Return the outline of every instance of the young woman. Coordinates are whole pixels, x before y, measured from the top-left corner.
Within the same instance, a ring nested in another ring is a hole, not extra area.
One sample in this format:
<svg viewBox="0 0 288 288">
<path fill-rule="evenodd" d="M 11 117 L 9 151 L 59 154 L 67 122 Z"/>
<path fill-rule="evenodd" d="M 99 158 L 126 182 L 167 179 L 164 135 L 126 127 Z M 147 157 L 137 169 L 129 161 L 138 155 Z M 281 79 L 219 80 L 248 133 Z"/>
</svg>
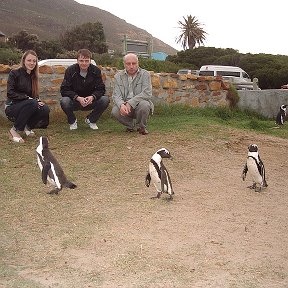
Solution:
<svg viewBox="0 0 288 288">
<path fill-rule="evenodd" d="M 8 119 L 14 123 L 13 127 L 9 131 L 9 136 L 14 142 L 23 143 L 24 141 L 20 134 L 21 133 L 27 136 L 33 136 L 36 134 L 31 129 L 38 128 L 46 128 L 49 124 L 49 107 L 39 99 L 39 87 L 38 80 L 39 82 L 38 63 L 37 54 L 32 50 L 28 50 L 23 55 L 18 69 L 12 70 L 9 74 L 7 86 L 7 98 L 5 112 Z"/>
</svg>

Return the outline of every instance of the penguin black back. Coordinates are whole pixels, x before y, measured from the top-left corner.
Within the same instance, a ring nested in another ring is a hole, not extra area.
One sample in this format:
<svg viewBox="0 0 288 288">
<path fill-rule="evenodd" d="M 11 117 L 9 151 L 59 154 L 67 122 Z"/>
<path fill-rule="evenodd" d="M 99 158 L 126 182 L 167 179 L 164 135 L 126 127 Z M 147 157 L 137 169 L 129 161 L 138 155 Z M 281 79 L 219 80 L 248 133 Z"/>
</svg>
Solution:
<svg viewBox="0 0 288 288">
<path fill-rule="evenodd" d="M 243 182 L 245 179 L 248 171 L 251 176 L 253 181 L 253 184 L 248 188 L 255 189 L 255 191 L 260 192 L 263 188 L 268 186 L 267 182 L 266 181 L 266 176 L 264 164 L 260 157 L 258 147 L 256 144 L 250 144 L 248 147 L 248 154 L 247 159 L 242 172 L 242 176 Z"/>
<path fill-rule="evenodd" d="M 64 187 L 72 189 L 78 187 L 73 183 L 67 180 L 66 176 L 62 168 L 57 160 L 54 156 L 49 149 L 48 144 L 48 138 L 42 135 L 39 140 L 39 144 L 37 148 L 36 147 L 38 165 L 41 171 L 43 184 L 47 184 L 47 181 L 56 187 L 48 193 L 52 194 L 57 194 Z"/>
<path fill-rule="evenodd" d="M 155 187 L 157 191 L 157 196 L 152 198 L 160 198 L 161 194 L 163 193 L 167 193 L 170 195 L 170 199 L 174 198 L 172 196 L 174 193 L 172 186 L 171 179 L 167 169 L 166 168 L 163 163 L 162 158 L 168 158 L 172 159 L 172 157 L 170 153 L 167 149 L 163 148 L 161 148 L 154 153 L 150 160 L 147 174 L 145 179 L 145 183 L 147 187 L 149 187 L 151 182 Z"/>
<path fill-rule="evenodd" d="M 278 113 L 276 117 L 276 124 L 279 125 L 283 125 L 285 121 L 287 106 L 288 105 L 281 105 Z"/>
</svg>

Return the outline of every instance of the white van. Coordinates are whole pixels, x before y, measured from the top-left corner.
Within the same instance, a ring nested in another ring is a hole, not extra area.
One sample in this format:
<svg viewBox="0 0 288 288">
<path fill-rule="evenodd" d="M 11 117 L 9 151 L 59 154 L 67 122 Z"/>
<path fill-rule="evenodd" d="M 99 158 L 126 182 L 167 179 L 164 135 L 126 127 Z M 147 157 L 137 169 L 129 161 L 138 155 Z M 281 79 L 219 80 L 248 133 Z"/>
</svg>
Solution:
<svg viewBox="0 0 288 288">
<path fill-rule="evenodd" d="M 252 82 L 250 77 L 244 70 L 239 67 L 233 66 L 208 65 L 204 65 L 200 68 L 199 75 L 200 76 L 222 76 L 223 79 L 229 81 L 235 85 L 236 89 L 241 90 L 252 90 L 253 88 L 253 82 Z"/>
<path fill-rule="evenodd" d="M 59 65 L 67 67 L 73 64 L 77 63 L 77 59 L 46 59 L 44 60 L 40 60 L 38 63 L 39 67 L 44 65 L 53 66 Z M 92 59 L 91 58 L 91 63 L 96 66 L 96 62 Z"/>
<path fill-rule="evenodd" d="M 240 67 L 232 66 L 225 66 L 209 65 L 205 65 L 200 68 L 199 75 L 206 76 L 217 76 L 219 75 L 223 77 L 223 79 L 231 80 L 231 79 L 235 78 L 236 82 L 239 80 L 239 82 L 251 82 L 250 76 L 242 69 Z"/>
</svg>

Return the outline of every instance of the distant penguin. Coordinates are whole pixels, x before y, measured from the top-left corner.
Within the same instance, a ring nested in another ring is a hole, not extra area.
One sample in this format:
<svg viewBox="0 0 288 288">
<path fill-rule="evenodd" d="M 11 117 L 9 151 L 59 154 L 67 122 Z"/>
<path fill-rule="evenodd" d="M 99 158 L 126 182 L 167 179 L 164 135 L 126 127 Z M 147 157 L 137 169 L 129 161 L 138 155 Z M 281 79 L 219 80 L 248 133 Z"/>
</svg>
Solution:
<svg viewBox="0 0 288 288">
<path fill-rule="evenodd" d="M 170 199 L 174 199 L 173 198 L 174 191 L 173 190 L 170 176 L 166 168 L 163 163 L 162 158 L 165 158 L 172 159 L 172 157 L 170 153 L 167 149 L 163 148 L 161 148 L 154 154 L 150 160 L 147 174 L 145 179 L 145 183 L 147 187 L 149 187 L 151 182 L 155 187 L 157 191 L 158 192 L 156 197 L 151 197 L 154 198 L 160 198 L 160 197 L 162 193 L 166 193 L 170 195 Z"/>
<path fill-rule="evenodd" d="M 72 189 L 76 188 L 75 184 L 67 180 L 63 170 L 58 162 L 51 152 L 48 147 L 48 141 L 47 137 L 41 136 L 39 140 L 39 144 L 36 149 L 37 155 L 37 159 L 38 165 L 42 173 L 42 180 L 45 185 L 47 184 L 47 181 L 55 187 L 54 189 L 49 192 L 49 194 L 58 194 L 61 189 L 65 187 Z"/>
<path fill-rule="evenodd" d="M 281 104 L 280 109 L 276 117 L 276 124 L 279 125 L 283 125 L 285 120 L 286 114 L 287 105 L 282 105 Z"/>
<path fill-rule="evenodd" d="M 257 192 L 261 192 L 262 188 L 269 186 L 268 185 L 266 181 L 265 170 L 264 164 L 260 158 L 258 147 L 256 144 L 250 144 L 248 147 L 248 155 L 242 174 L 242 178 L 244 182 L 245 179 L 248 171 L 253 181 L 253 183 L 249 188 L 253 189 Z"/>
</svg>

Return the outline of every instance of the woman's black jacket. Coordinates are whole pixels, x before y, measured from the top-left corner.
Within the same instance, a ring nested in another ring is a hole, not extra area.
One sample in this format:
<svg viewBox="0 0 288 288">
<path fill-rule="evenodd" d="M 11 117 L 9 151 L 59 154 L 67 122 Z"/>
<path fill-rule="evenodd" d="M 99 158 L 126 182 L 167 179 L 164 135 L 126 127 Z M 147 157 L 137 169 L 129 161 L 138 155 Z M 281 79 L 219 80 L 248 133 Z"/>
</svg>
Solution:
<svg viewBox="0 0 288 288">
<path fill-rule="evenodd" d="M 7 85 L 7 104 L 9 104 L 12 102 L 16 102 L 27 99 L 32 96 L 32 82 L 31 75 L 26 72 L 26 71 L 27 70 L 22 67 L 10 71 L 8 78 Z"/>
</svg>

